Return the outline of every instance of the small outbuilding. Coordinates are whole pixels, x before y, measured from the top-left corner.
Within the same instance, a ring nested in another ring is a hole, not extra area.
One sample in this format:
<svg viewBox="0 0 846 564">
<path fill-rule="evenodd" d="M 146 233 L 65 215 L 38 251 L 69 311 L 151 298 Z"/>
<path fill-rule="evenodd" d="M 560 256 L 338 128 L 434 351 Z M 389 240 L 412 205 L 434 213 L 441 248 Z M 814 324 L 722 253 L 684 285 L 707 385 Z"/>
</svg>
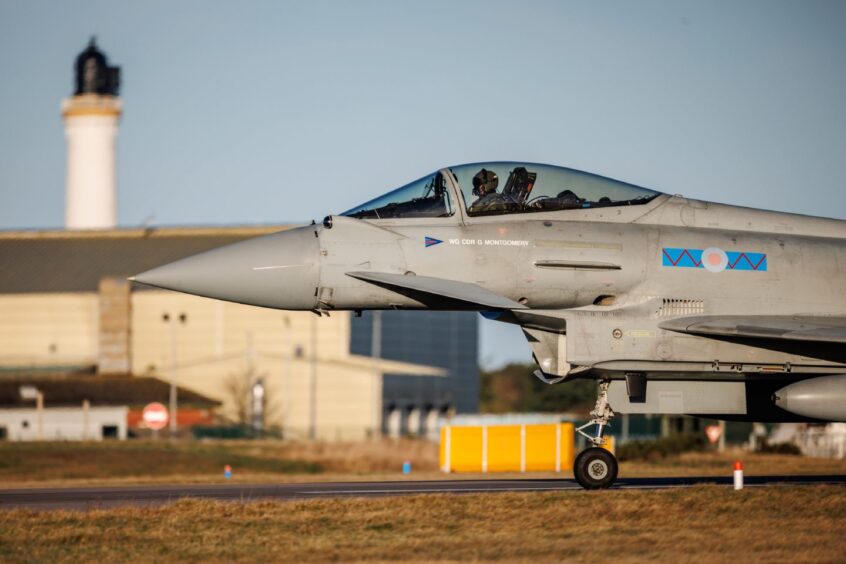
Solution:
<svg viewBox="0 0 846 564">
<path fill-rule="evenodd" d="M 0 440 L 20 441 L 41 440 L 101 440 L 112 439 L 123 440 L 132 434 L 141 435 L 148 433 L 141 416 L 144 406 L 153 402 L 167 403 L 170 389 L 169 383 L 153 377 L 113 377 L 69 375 L 36 376 L 23 375 L 0 377 Z M 182 429 L 194 425 L 208 425 L 215 422 L 214 410 L 221 403 L 181 387 L 177 390 L 178 406 L 177 419 Z"/>
</svg>

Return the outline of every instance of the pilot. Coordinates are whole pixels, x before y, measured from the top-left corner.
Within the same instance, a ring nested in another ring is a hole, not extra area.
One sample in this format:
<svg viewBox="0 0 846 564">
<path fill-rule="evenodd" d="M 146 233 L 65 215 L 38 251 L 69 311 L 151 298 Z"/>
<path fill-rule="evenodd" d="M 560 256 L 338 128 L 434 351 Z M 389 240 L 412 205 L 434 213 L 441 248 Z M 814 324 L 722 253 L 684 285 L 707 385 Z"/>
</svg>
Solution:
<svg viewBox="0 0 846 564">
<path fill-rule="evenodd" d="M 472 194 L 478 197 L 476 201 L 472 203 L 468 210 L 471 213 L 481 213 L 500 212 L 509 210 L 515 207 L 517 203 L 514 199 L 509 196 L 502 194 L 496 192 L 498 185 L 498 175 L 494 172 L 483 168 L 472 178 L 473 185 Z"/>
<path fill-rule="evenodd" d="M 576 195 L 573 191 L 567 189 L 557 194 L 557 198 L 559 205 L 569 208 L 574 207 L 581 207 L 584 200 Z"/>
</svg>

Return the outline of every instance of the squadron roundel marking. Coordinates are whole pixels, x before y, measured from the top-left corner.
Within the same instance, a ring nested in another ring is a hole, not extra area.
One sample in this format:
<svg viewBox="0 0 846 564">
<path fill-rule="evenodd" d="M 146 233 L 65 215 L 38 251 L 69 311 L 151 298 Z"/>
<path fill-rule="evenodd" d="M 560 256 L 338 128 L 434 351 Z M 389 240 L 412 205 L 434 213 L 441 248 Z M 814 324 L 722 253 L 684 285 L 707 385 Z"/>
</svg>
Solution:
<svg viewBox="0 0 846 564">
<path fill-rule="evenodd" d="M 726 269 L 728 262 L 728 258 L 725 252 L 721 249 L 715 247 L 711 247 L 702 251 L 701 260 L 703 267 L 710 272 L 720 272 Z"/>
<path fill-rule="evenodd" d="M 662 266 L 676 268 L 702 268 L 715 273 L 722 272 L 727 270 L 736 271 L 747 271 L 764 272 L 768 270 L 766 253 L 742 251 L 725 251 L 716 247 L 710 247 L 703 250 L 684 248 L 662 248 Z"/>
</svg>

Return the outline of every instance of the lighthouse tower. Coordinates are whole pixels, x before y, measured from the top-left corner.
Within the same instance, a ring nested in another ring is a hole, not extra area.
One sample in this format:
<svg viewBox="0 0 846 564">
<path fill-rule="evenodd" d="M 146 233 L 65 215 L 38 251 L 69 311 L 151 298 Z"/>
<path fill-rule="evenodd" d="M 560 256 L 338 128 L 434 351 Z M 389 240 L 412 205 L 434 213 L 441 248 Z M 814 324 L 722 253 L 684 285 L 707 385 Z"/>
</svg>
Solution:
<svg viewBox="0 0 846 564">
<path fill-rule="evenodd" d="M 106 229 L 116 227 L 116 140 L 122 108 L 122 103 L 118 96 L 120 78 L 120 68 L 108 66 L 107 60 L 92 38 L 86 49 L 79 54 L 75 63 L 75 90 L 73 96 L 62 101 L 62 112 L 67 142 L 66 215 L 66 229 Z"/>
</svg>

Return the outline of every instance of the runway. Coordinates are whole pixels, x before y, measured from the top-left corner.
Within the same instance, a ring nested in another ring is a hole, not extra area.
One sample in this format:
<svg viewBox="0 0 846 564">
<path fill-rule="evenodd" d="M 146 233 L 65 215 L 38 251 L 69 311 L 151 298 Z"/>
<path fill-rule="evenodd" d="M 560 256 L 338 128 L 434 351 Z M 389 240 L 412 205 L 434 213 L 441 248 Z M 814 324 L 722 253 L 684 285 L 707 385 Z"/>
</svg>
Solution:
<svg viewBox="0 0 846 564">
<path fill-rule="evenodd" d="M 266 500 L 290 501 L 295 500 L 348 497 L 367 497 L 436 494 L 461 494 L 507 492 L 581 491 L 580 486 L 572 479 L 551 480 L 547 479 L 455 480 L 262 484 L 178 485 L 20 489 L 0 489 L 0 509 L 26 508 L 48 510 L 62 509 L 83 510 L 135 505 L 140 506 L 160 505 L 186 498 L 195 498 L 243 502 Z M 682 488 L 702 484 L 732 485 L 731 477 L 687 477 L 683 478 L 632 478 L 619 480 L 611 490 Z M 846 485 L 846 476 L 819 475 L 815 476 L 764 476 L 746 477 L 745 487 L 783 486 L 820 484 Z"/>
</svg>

